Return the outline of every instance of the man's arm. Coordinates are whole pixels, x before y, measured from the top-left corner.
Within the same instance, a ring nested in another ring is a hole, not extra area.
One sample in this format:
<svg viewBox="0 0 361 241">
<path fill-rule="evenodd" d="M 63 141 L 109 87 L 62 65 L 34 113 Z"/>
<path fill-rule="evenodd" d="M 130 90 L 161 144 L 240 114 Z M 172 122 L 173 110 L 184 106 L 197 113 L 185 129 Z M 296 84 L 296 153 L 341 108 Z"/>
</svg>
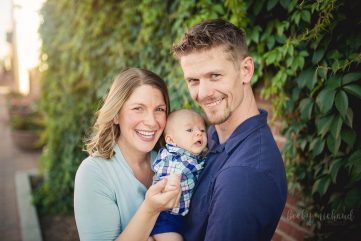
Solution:
<svg viewBox="0 0 361 241">
<path fill-rule="evenodd" d="M 258 240 L 270 240 L 277 225 L 283 206 L 283 202 L 276 186 L 270 178 L 263 172 L 253 168 L 238 166 L 223 170 L 218 176 L 215 181 L 211 198 L 211 204 L 209 210 L 209 218 L 205 238 L 206 241 L 221 240 L 225 241 L 240 240 L 245 240 L 249 241 Z"/>
</svg>

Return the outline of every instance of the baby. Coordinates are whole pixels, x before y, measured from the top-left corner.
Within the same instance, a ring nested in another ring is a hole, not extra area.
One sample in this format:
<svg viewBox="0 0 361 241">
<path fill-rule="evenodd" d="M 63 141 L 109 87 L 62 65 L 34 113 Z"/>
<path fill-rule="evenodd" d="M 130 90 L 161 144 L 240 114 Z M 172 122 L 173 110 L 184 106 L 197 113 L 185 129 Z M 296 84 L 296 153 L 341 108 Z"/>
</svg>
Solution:
<svg viewBox="0 0 361 241">
<path fill-rule="evenodd" d="M 181 174 L 181 190 L 180 205 L 166 212 L 162 212 L 159 216 L 151 234 L 156 241 L 171 240 L 179 241 L 184 240 L 180 234 L 181 217 L 187 214 L 189 210 L 190 201 L 194 187 L 200 172 L 204 165 L 204 159 L 202 155 L 207 143 L 206 128 L 204 119 L 199 114 L 194 111 L 185 109 L 181 109 L 171 113 L 168 118 L 166 127 L 164 131 L 164 135 L 166 146 L 161 148 L 153 165 L 153 170 L 155 173 L 154 184 L 172 173 Z"/>
</svg>

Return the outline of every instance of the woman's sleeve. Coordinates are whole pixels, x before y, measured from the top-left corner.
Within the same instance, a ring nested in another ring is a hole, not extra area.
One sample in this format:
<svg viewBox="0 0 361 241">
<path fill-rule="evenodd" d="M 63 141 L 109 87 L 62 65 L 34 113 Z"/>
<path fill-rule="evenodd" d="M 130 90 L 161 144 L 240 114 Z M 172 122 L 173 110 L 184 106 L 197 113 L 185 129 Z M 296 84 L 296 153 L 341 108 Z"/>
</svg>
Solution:
<svg viewBox="0 0 361 241">
<path fill-rule="evenodd" d="M 74 204 L 75 218 L 80 238 L 82 241 L 93 240 L 101 241 L 110 240 L 115 240 L 119 235 L 121 231 L 121 223 L 119 211 L 116 201 L 115 193 L 110 188 L 105 175 L 94 160 L 90 158 L 84 160 L 77 171 L 75 180 L 74 199 Z"/>
</svg>

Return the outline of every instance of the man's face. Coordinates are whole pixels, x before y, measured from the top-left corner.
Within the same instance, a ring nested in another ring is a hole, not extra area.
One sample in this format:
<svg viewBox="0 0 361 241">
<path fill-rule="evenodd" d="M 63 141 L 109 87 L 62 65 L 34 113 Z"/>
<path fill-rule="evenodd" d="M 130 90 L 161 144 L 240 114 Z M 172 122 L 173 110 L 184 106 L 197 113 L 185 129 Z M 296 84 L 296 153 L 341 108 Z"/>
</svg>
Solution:
<svg viewBox="0 0 361 241">
<path fill-rule="evenodd" d="M 189 91 L 192 97 L 202 108 L 211 124 L 221 124 L 227 121 L 231 116 L 233 112 L 239 108 L 244 96 L 242 80 L 241 78 L 240 61 L 233 62 L 229 53 L 225 53 L 223 45 L 207 50 L 191 53 L 180 58 L 180 62 Z"/>
</svg>

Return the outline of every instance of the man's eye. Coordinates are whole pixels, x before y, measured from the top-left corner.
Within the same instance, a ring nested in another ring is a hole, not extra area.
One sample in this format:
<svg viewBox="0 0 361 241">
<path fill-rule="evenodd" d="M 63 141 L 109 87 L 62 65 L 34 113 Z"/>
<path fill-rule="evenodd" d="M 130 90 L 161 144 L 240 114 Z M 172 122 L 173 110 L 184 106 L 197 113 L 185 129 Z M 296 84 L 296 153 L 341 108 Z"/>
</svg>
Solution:
<svg viewBox="0 0 361 241">
<path fill-rule="evenodd" d="M 194 130 L 190 129 L 185 130 L 188 132 L 192 132 Z"/>
<path fill-rule="evenodd" d="M 198 83 L 200 81 L 197 79 L 188 79 L 188 84 L 193 85 Z"/>
<path fill-rule="evenodd" d="M 212 74 L 211 77 L 213 79 L 217 79 L 222 75 L 218 74 Z"/>
</svg>

